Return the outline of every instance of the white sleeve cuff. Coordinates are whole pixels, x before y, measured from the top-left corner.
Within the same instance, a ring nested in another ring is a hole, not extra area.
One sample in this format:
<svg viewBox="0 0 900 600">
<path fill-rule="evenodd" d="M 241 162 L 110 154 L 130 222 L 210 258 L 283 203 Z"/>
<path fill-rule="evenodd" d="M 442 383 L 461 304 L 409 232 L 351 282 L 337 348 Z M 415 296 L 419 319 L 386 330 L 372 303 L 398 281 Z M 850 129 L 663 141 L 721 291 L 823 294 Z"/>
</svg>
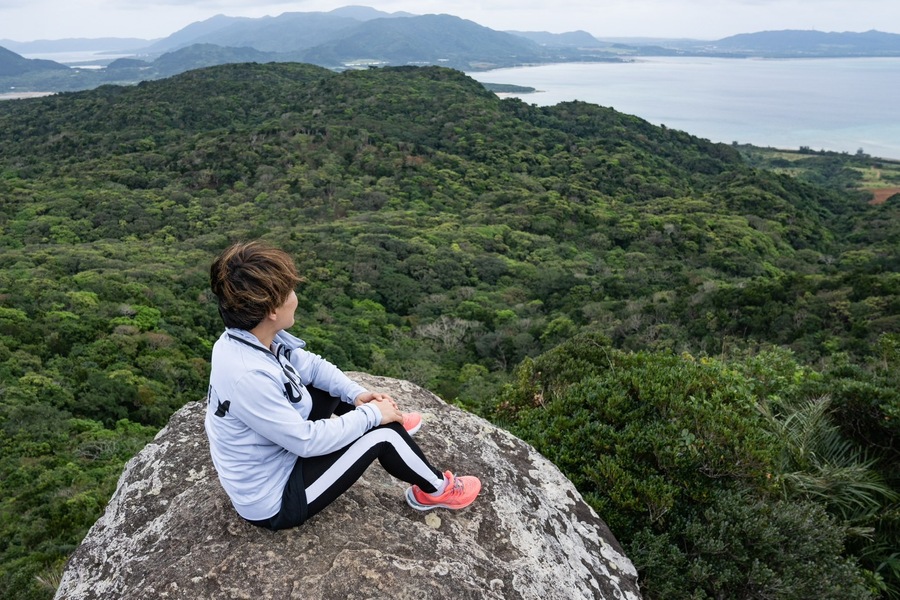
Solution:
<svg viewBox="0 0 900 600">
<path fill-rule="evenodd" d="M 379 409 L 374 405 L 370 403 L 367 403 L 357 407 L 357 411 L 362 411 L 366 414 L 368 421 L 368 429 L 374 428 L 381 424 L 382 419 L 382 415 Z"/>
<path fill-rule="evenodd" d="M 343 401 L 352 405 L 355 405 L 355 401 L 358 396 L 368 390 L 361 385 L 348 379 L 350 383 L 350 387 L 348 391 L 343 394 L 342 399 Z"/>
</svg>

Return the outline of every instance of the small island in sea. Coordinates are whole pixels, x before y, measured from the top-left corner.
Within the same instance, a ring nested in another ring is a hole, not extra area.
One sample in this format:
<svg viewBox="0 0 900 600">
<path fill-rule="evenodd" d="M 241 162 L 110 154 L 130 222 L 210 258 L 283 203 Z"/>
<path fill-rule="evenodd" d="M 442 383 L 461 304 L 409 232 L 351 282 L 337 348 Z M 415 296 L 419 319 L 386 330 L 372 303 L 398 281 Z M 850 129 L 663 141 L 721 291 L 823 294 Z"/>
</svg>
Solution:
<svg viewBox="0 0 900 600">
<path fill-rule="evenodd" d="M 488 90 L 495 93 L 503 93 L 520 94 L 533 93 L 537 91 L 537 89 L 532 87 L 509 84 L 493 83 L 483 82 L 482 85 Z"/>
</svg>

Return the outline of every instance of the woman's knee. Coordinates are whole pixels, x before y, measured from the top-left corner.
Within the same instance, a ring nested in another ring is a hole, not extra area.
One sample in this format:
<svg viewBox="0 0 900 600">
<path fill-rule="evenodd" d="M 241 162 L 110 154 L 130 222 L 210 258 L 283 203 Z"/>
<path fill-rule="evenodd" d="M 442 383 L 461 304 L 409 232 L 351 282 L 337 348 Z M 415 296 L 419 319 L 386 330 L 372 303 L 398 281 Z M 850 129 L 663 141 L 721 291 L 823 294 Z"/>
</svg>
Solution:
<svg viewBox="0 0 900 600">
<path fill-rule="evenodd" d="M 407 433 L 403 426 L 401 422 L 392 422 L 385 424 L 381 425 L 381 427 L 388 428 L 399 433 Z"/>
</svg>

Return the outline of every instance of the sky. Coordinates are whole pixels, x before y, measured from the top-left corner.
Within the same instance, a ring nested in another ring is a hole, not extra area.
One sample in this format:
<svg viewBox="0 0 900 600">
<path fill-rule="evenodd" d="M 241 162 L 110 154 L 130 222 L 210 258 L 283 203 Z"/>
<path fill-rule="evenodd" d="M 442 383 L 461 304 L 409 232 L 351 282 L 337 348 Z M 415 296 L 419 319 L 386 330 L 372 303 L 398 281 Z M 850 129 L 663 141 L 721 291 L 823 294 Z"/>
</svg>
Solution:
<svg viewBox="0 0 900 600">
<path fill-rule="evenodd" d="M 768 30 L 799 29 L 826 31 L 881 31 L 900 34 L 900 1 L 896 0 L 373 0 L 369 1 L 283 0 L 0 0 L 0 38 L 22 42 L 43 39 L 122 37 L 149 39 L 163 38 L 190 24 L 219 14 L 248 17 L 276 16 L 285 12 L 327 11 L 350 4 L 370 6 L 386 12 L 404 11 L 416 14 L 445 13 L 468 19 L 496 30 L 547 31 L 558 33 L 583 29 L 598 38 L 644 37 L 718 39 L 736 34 Z"/>
</svg>

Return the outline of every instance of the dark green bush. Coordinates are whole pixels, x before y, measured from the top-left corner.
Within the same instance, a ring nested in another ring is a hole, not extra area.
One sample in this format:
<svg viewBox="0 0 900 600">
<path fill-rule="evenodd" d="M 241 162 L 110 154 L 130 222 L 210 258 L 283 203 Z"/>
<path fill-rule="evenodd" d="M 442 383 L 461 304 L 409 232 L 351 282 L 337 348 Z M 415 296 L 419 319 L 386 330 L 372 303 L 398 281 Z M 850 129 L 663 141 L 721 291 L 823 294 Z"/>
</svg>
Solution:
<svg viewBox="0 0 900 600">
<path fill-rule="evenodd" d="M 565 471 L 582 492 L 591 497 L 614 531 L 626 538 L 642 529 L 648 521 L 661 531 L 682 507 L 706 505 L 715 490 L 739 481 L 748 486 L 765 487 L 767 473 L 771 473 L 772 450 L 744 378 L 716 361 L 701 361 L 669 354 L 626 353 L 613 349 L 602 336 L 579 336 L 519 368 L 517 382 L 505 390 L 497 416 Z"/>
<path fill-rule="evenodd" d="M 519 367 L 516 382 L 506 388 L 495 416 L 557 464 L 570 478 L 616 534 L 639 569 L 647 599 L 788 598 L 870 598 L 863 571 L 843 550 L 847 527 L 825 512 L 824 504 L 780 498 L 779 444 L 757 404 L 760 384 L 721 361 L 662 353 L 625 353 L 613 348 L 599 335 L 582 335 Z M 748 370 L 775 380 L 785 376 L 786 370 L 768 370 L 764 359 Z"/>
<path fill-rule="evenodd" d="M 643 576 L 642 589 L 647 600 L 663 599 L 668 600 L 752 600 L 763 598 L 774 600 L 862 600 L 874 597 L 855 562 L 842 555 L 845 530 L 816 503 L 759 497 L 734 491 L 717 492 L 708 506 L 672 523 L 667 532 L 660 534 L 648 526 L 635 534 L 629 545 L 629 553 Z"/>
</svg>

